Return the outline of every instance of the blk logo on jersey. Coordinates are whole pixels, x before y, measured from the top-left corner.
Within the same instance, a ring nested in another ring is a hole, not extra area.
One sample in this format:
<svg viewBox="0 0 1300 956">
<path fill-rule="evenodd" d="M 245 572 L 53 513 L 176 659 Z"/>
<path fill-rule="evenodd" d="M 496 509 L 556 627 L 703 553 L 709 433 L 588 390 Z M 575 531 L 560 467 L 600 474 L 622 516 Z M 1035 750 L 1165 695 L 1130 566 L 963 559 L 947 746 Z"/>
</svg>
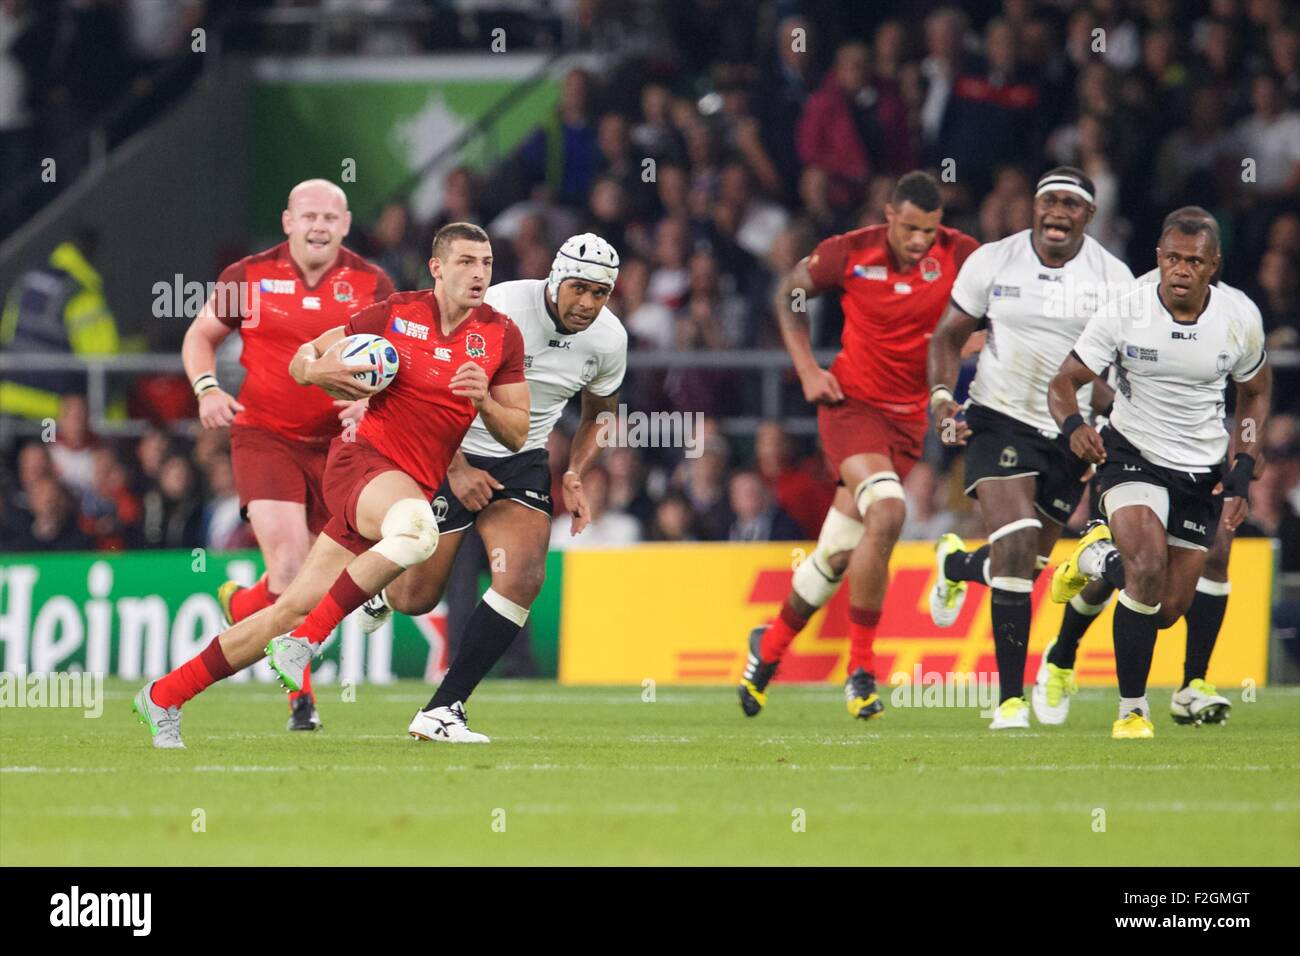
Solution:
<svg viewBox="0 0 1300 956">
<path fill-rule="evenodd" d="M 571 341 L 565 340 L 552 339 L 548 341 L 548 347 L 559 349 L 570 349 Z"/>
<path fill-rule="evenodd" d="M 465 342 L 466 354 L 471 357 L 478 358 L 486 356 L 486 343 L 483 337 L 477 333 L 468 333 Z"/>
<path fill-rule="evenodd" d="M 1195 341 L 1197 338 L 1197 334 L 1195 331 L 1189 332 L 1185 332 L 1178 330 L 1173 330 L 1171 333 L 1171 338 L 1178 340 Z"/>
<path fill-rule="evenodd" d="M 413 322 L 400 318 L 394 318 L 391 329 L 396 332 L 423 341 L 428 339 L 430 328 L 426 325 Z"/>
</svg>

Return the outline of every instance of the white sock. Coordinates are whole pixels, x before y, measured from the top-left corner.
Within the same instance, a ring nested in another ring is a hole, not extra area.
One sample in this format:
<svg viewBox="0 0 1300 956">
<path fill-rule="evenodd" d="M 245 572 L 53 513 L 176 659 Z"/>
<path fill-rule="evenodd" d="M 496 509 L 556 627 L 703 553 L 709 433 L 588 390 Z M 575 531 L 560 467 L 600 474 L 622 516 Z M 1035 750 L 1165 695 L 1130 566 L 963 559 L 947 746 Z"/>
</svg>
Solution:
<svg viewBox="0 0 1300 956">
<path fill-rule="evenodd" d="M 1081 553 L 1078 560 L 1079 571 L 1090 578 L 1095 579 L 1100 577 L 1104 568 L 1104 564 L 1107 554 L 1115 549 L 1114 545 L 1105 541 L 1100 541 L 1092 544 Z"/>
<path fill-rule="evenodd" d="M 1143 716 L 1150 718 L 1150 710 L 1146 696 L 1136 698 L 1127 698 L 1121 697 L 1119 707 L 1119 719 L 1123 719 L 1136 710 L 1140 710 Z"/>
</svg>

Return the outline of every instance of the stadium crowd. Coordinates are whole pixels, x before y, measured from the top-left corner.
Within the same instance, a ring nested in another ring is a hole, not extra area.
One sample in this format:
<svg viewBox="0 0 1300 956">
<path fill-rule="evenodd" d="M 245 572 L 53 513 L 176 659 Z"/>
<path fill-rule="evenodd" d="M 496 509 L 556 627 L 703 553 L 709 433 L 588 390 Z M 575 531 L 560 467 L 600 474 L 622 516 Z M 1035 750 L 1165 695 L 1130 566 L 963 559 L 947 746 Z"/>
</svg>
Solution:
<svg viewBox="0 0 1300 956">
<path fill-rule="evenodd" d="M 563 77 L 558 104 L 512 156 L 485 176 L 461 167 L 447 176 L 441 213 L 420 223 L 398 196 L 348 242 L 383 267 L 402 290 L 426 286 L 429 238 L 446 221 L 471 221 L 488 228 L 497 257 L 493 281 L 545 277 L 558 242 L 571 233 L 593 230 L 617 246 L 624 262 L 610 308 L 625 322 L 635 351 L 704 352 L 781 347 L 769 302 L 779 277 L 827 235 L 884 220 L 884 204 L 898 175 L 928 167 L 944 180 L 945 222 L 989 242 L 1030 226 L 1033 180 L 1046 167 L 1064 162 L 1082 168 L 1097 184 L 1097 213 L 1088 231 L 1140 274 L 1151 268 L 1158 223 L 1172 207 L 1191 202 L 1214 211 L 1224 231 L 1224 279 L 1248 292 L 1262 310 L 1270 349 L 1300 348 L 1300 12 L 1282 0 L 1008 0 L 949 6 L 884 3 L 851 15 L 831 4 L 696 0 L 661 4 L 661 43 L 601 79 L 577 69 Z M 779 421 L 764 421 L 752 437 L 730 433 L 724 422 L 762 407 L 755 377 L 721 367 L 632 370 L 623 389 L 629 408 L 706 415 L 701 455 L 690 458 L 661 449 L 610 449 L 586 482 L 595 520 L 579 540 L 557 521 L 556 548 L 646 540 L 788 540 L 814 537 L 834 488 L 818 453 Z M 53 443 L 27 442 L 10 457 L 0 500 L 5 540 L 29 549 L 238 546 L 250 543 L 238 514 L 224 432 L 181 435 L 156 427 L 136 442 L 103 442 L 88 431 L 84 399 L 65 399 Z M 1248 533 L 1281 537 L 1286 569 L 1300 568 L 1300 378 L 1285 367 L 1278 372 L 1266 471 L 1254 487 Z M 935 442 L 909 478 L 907 538 L 974 530 L 951 458 Z M 842 320 L 832 296 L 812 306 L 814 343 L 834 349 Z M 782 386 L 787 413 L 807 415 L 793 374 Z M 626 5 L 596 3 L 593 30 Z M 567 459 L 553 447 L 553 468 Z"/>
</svg>

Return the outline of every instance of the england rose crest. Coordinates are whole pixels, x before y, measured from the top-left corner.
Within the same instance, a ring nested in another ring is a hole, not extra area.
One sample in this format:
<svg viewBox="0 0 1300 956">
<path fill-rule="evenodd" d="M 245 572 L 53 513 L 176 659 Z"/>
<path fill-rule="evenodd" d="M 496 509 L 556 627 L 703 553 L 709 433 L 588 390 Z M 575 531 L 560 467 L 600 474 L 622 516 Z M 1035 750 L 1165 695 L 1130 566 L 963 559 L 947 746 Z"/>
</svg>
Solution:
<svg viewBox="0 0 1300 956">
<path fill-rule="evenodd" d="M 469 333 L 466 337 L 466 352 L 469 357 L 480 358 L 486 356 L 486 345 L 485 341 L 481 335 L 477 333 Z"/>
</svg>

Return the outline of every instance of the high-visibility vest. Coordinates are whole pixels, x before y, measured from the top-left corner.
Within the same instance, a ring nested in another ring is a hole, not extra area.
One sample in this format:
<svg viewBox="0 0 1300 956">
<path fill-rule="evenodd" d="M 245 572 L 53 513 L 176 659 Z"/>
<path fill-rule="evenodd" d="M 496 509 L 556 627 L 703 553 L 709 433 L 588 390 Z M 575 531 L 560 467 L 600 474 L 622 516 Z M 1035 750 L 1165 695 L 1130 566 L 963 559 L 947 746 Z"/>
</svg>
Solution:
<svg viewBox="0 0 1300 956">
<path fill-rule="evenodd" d="M 88 355 L 111 355 L 120 351 L 117 325 L 102 293 L 102 278 L 72 242 L 63 242 L 53 250 L 46 265 L 20 275 L 8 297 L 0 321 L 0 345 L 8 355 L 27 353 Z M 0 412 L 33 419 L 57 418 L 62 395 L 86 393 L 86 376 L 79 372 L 6 372 L 0 375 Z"/>
</svg>

